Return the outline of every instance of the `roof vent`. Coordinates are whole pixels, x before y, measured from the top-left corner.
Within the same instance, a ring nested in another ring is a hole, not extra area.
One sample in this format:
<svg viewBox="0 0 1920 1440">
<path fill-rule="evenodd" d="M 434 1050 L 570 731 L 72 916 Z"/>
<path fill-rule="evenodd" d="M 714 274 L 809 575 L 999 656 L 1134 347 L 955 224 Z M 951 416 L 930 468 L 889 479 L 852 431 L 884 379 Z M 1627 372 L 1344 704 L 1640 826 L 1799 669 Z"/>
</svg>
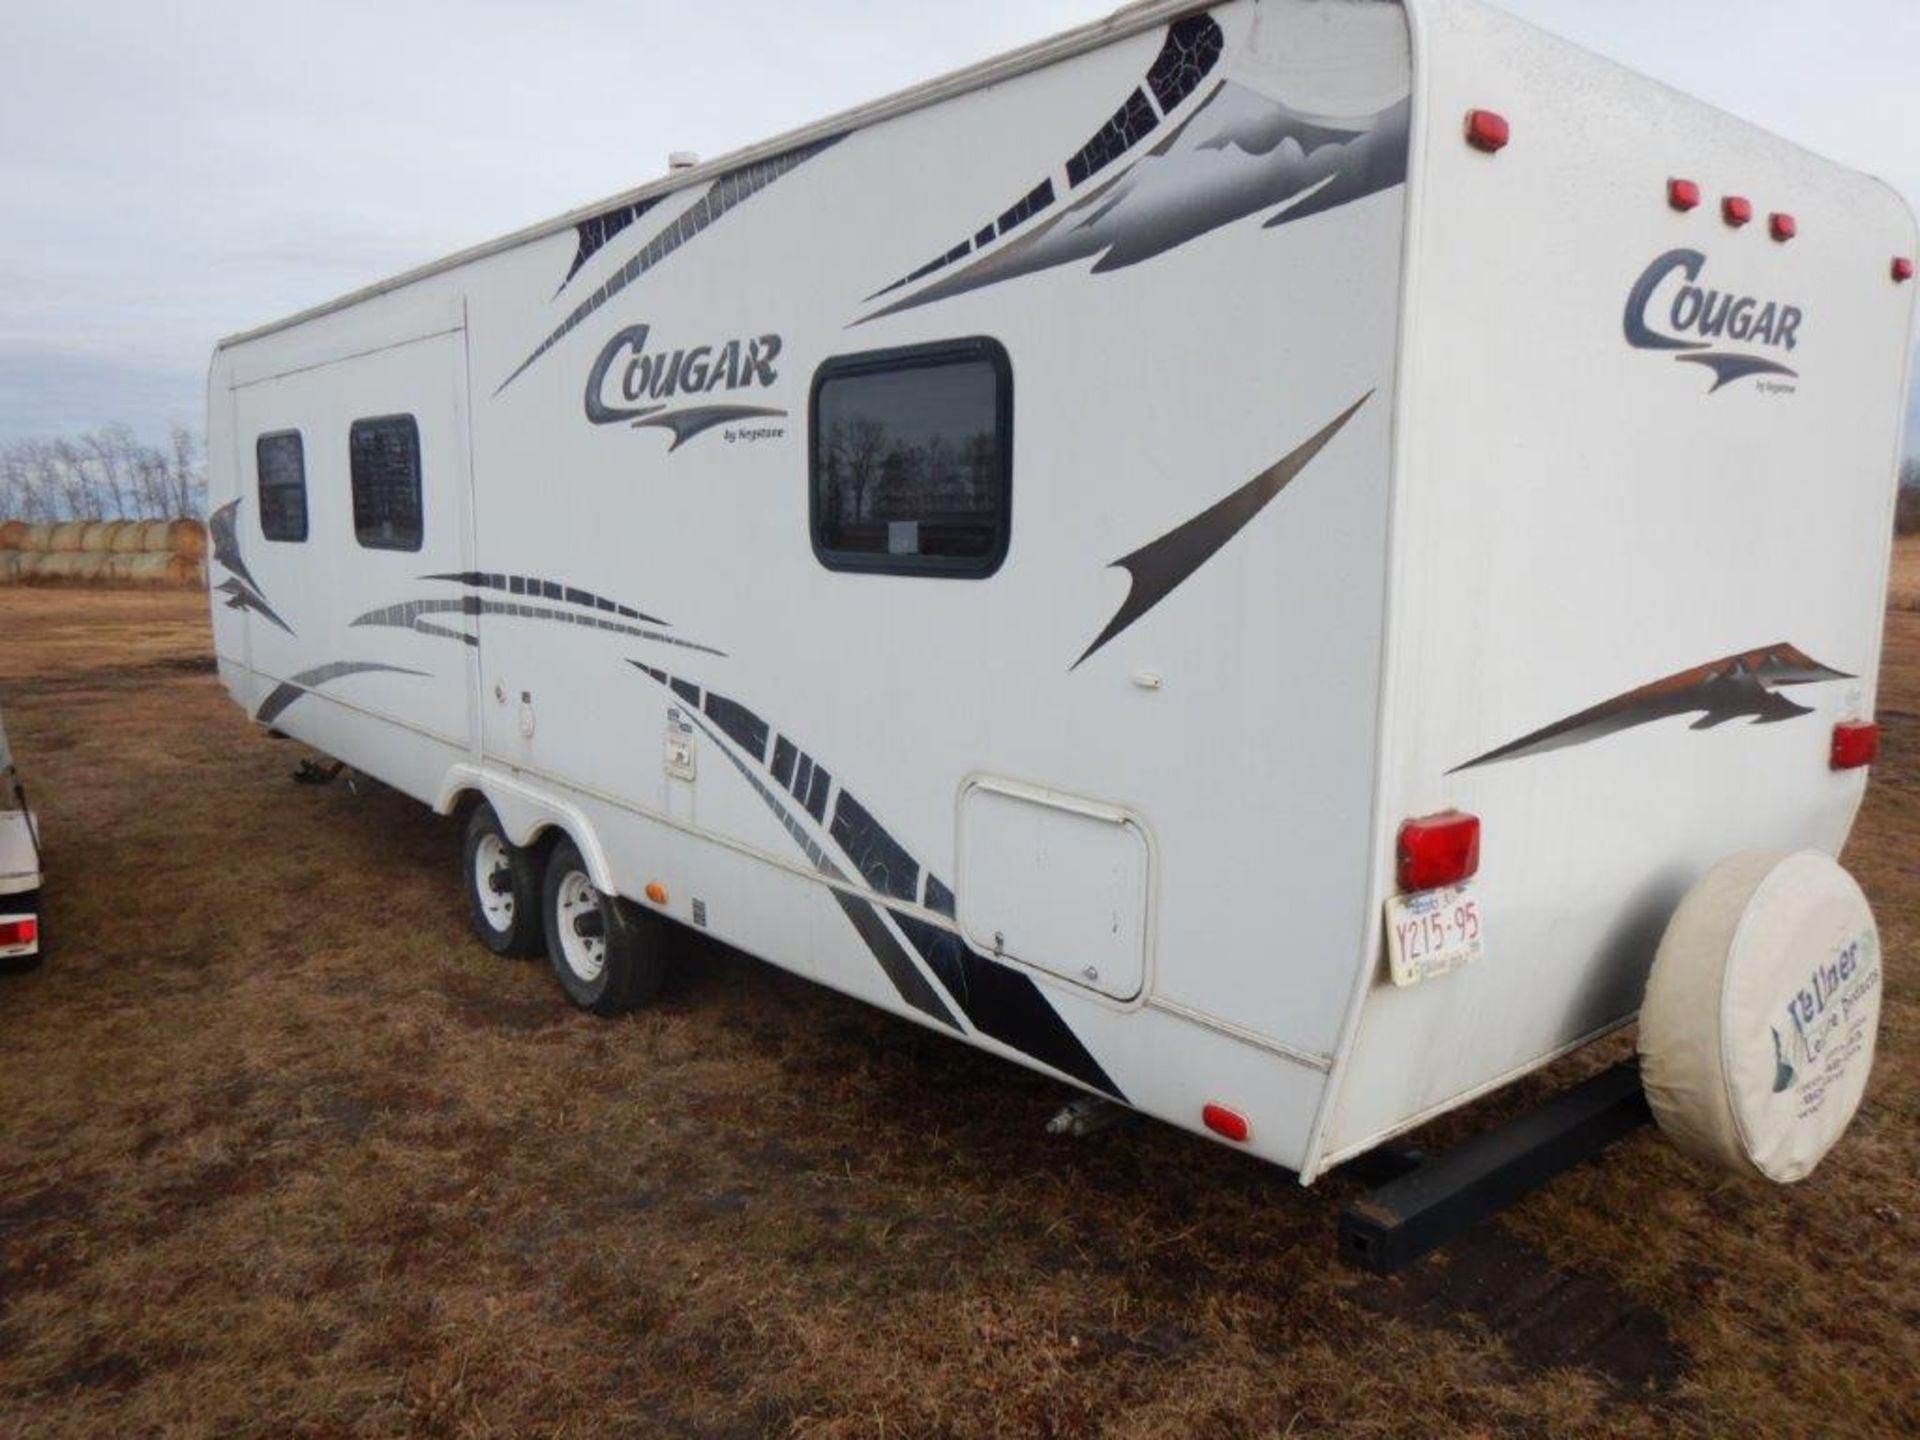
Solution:
<svg viewBox="0 0 1920 1440">
<path fill-rule="evenodd" d="M 669 154 L 668 159 L 669 172 L 678 172 L 694 168 L 700 163 L 698 154 L 690 151 L 674 151 Z"/>
</svg>

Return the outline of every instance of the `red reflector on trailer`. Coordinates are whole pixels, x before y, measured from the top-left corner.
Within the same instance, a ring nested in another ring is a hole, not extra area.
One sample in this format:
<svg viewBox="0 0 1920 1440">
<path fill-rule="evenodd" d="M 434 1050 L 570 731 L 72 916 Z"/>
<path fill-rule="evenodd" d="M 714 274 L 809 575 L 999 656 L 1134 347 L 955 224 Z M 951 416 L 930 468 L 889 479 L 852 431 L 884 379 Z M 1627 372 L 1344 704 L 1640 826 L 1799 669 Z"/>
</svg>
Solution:
<svg viewBox="0 0 1920 1440">
<path fill-rule="evenodd" d="M 10 948 L 15 946 L 35 944 L 37 940 L 38 921 L 33 916 L 18 919 L 0 920 L 0 948 Z"/>
<path fill-rule="evenodd" d="M 1794 216 L 1784 213 L 1775 213 L 1770 216 L 1770 234 L 1775 241 L 1786 242 L 1797 236 L 1797 222 Z"/>
<path fill-rule="evenodd" d="M 1402 891 L 1415 893 L 1460 883 L 1478 872 L 1481 824 L 1479 818 L 1456 810 L 1405 822 L 1399 832 L 1397 878 Z"/>
<path fill-rule="evenodd" d="M 1684 212 L 1694 210 L 1701 202 L 1701 188 L 1695 181 L 1677 178 L 1670 180 L 1668 193 L 1670 205 L 1676 210 Z"/>
<path fill-rule="evenodd" d="M 1914 261 L 1910 258 L 1902 256 L 1894 259 L 1892 263 L 1892 274 L 1895 281 L 1900 282 L 1908 282 L 1914 278 L 1915 270 Z"/>
<path fill-rule="evenodd" d="M 1747 225 L 1753 219 L 1753 206 L 1751 200 L 1738 196 L 1724 197 L 1722 209 L 1723 217 L 1728 224 L 1737 227 Z"/>
<path fill-rule="evenodd" d="M 1510 124 L 1504 117 L 1492 111 L 1476 109 L 1469 112 L 1466 123 L 1466 137 L 1469 143 L 1478 149 L 1488 153 L 1494 153 L 1506 147 L 1510 140 Z"/>
<path fill-rule="evenodd" d="M 1865 721 L 1852 721 L 1836 724 L 1833 733 L 1831 751 L 1831 767 L 1836 770 L 1862 768 L 1872 764 L 1877 755 L 1880 729 L 1877 723 Z"/>
<path fill-rule="evenodd" d="M 1208 1129 L 1235 1143 L 1244 1143 L 1250 1138 L 1250 1126 L 1248 1120 L 1236 1111 L 1216 1103 L 1207 1103 L 1203 1109 L 1203 1122 Z"/>
</svg>

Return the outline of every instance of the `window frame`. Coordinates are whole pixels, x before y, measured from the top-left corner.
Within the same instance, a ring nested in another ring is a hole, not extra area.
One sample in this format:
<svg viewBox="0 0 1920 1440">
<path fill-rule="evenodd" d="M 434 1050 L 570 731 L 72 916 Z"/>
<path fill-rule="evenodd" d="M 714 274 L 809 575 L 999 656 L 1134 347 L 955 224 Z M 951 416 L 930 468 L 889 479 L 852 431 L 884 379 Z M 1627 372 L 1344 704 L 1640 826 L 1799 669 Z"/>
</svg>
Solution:
<svg viewBox="0 0 1920 1440">
<path fill-rule="evenodd" d="M 828 357 L 815 370 L 809 395 L 806 460 L 810 543 L 817 561 L 829 571 L 977 580 L 995 575 L 1005 561 L 1011 544 L 1014 425 L 1012 363 L 1005 346 L 990 336 L 972 336 Z M 820 403 L 824 386 L 836 380 L 896 371 L 932 368 L 985 361 L 994 368 L 995 440 L 1000 458 L 993 484 L 997 518 L 992 548 L 978 557 L 903 555 L 834 549 L 824 541 L 821 510 L 822 490 L 819 472 Z"/>
<path fill-rule="evenodd" d="M 311 499 L 305 464 L 303 432 L 296 427 L 259 433 L 256 437 L 255 452 L 255 493 L 258 527 L 264 541 L 279 544 L 305 544 L 311 536 Z M 290 437 L 297 443 L 299 462 L 302 525 L 299 535 L 275 534 L 267 529 L 264 470 L 261 460 L 261 448 L 266 442 L 282 440 Z"/>
<path fill-rule="evenodd" d="M 359 548 L 394 553 L 419 553 L 423 551 L 426 527 L 424 474 L 424 462 L 417 416 L 410 412 L 395 412 L 355 418 L 349 426 L 348 460 L 349 499 L 356 542 Z M 413 482 L 417 500 L 418 528 L 412 544 L 406 544 L 367 539 L 362 532 L 358 489 L 354 472 L 355 436 L 362 426 L 384 425 L 405 421 L 411 433 L 414 464 Z"/>
</svg>

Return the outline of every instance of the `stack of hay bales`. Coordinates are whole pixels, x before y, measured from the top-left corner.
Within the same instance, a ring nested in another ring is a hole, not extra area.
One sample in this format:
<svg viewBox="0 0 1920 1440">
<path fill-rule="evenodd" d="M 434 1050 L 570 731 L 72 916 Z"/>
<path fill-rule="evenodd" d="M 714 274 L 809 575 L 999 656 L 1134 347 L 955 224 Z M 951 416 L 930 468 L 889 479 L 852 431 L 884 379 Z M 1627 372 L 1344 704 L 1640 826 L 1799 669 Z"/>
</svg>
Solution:
<svg viewBox="0 0 1920 1440">
<path fill-rule="evenodd" d="M 0 583 L 72 582 L 102 584 L 204 586 L 207 541 L 204 526 L 192 520 L 167 521 L 73 521 L 53 523 L 0 522 Z"/>
</svg>

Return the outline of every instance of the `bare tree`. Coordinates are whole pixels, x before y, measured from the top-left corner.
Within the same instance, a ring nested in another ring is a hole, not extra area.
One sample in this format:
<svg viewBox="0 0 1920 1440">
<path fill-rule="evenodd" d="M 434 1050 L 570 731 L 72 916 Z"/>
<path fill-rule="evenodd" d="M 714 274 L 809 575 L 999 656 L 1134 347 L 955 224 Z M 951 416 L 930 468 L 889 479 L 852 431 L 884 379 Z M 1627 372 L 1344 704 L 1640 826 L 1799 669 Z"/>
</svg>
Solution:
<svg viewBox="0 0 1920 1440">
<path fill-rule="evenodd" d="M 72 519 L 142 519 L 201 518 L 205 509 L 205 482 L 199 438 L 191 431 L 176 427 L 166 448 L 142 442 L 126 425 L 112 424 L 73 437 L 50 440 L 28 438 L 0 445 L 0 517 L 42 522 Z"/>
<path fill-rule="evenodd" d="M 846 521 L 866 518 L 873 488 L 881 478 L 888 437 L 886 425 L 867 416 L 856 416 L 848 420 L 835 421 L 827 438 L 829 474 L 832 481 L 852 496 L 851 513 L 841 516 Z"/>
</svg>

